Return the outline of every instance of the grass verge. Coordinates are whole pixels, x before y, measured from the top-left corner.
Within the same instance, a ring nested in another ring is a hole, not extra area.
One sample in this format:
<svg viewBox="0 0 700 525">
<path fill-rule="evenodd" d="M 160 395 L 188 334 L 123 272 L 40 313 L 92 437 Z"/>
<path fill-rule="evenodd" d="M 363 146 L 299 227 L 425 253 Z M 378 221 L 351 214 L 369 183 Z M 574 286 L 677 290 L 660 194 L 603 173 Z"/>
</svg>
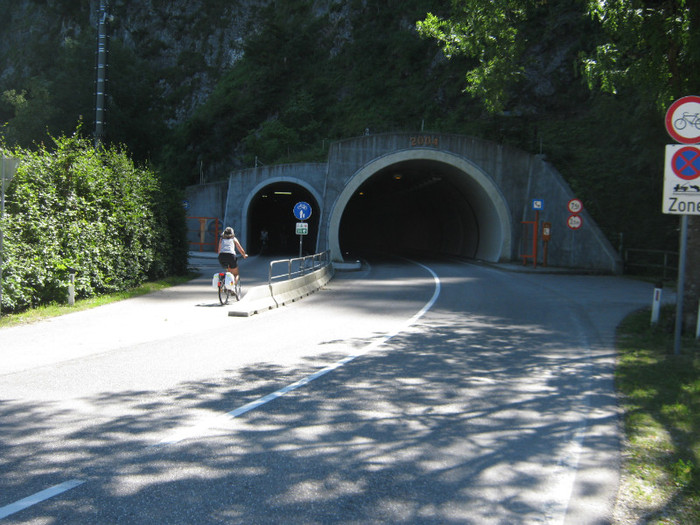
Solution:
<svg viewBox="0 0 700 525">
<path fill-rule="evenodd" d="M 650 327 L 650 310 L 636 312 L 625 319 L 618 329 L 617 345 L 619 354 L 616 379 L 625 412 L 624 421 L 627 442 L 623 454 L 623 465 L 616 517 L 616 523 L 700 524 L 700 346 L 694 337 L 684 337 L 679 357 L 673 354 L 673 328 L 675 307 L 663 308 L 658 326 Z"/>
<path fill-rule="evenodd" d="M 4 315 L 0 319 L 0 328 L 36 322 L 49 318 L 80 311 L 143 295 L 187 282 L 197 277 L 198 273 L 190 273 L 186 275 L 169 277 L 159 281 L 145 283 L 140 286 L 125 291 L 84 299 L 76 300 L 75 305 L 71 306 L 64 304 L 53 304 L 32 309 L 21 313 Z"/>
</svg>

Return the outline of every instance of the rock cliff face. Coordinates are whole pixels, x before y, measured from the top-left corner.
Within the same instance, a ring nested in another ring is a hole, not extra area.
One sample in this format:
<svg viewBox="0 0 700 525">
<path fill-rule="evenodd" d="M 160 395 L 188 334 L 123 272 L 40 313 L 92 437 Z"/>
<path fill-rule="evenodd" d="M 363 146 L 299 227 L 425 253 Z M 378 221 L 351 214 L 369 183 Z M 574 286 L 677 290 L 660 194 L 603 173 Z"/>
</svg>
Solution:
<svg viewBox="0 0 700 525">
<path fill-rule="evenodd" d="M 268 0 L 242 0 L 231 2 L 222 1 L 190 0 L 173 1 L 147 0 L 140 2 L 119 0 L 110 2 L 111 36 L 149 62 L 153 68 L 161 72 L 159 82 L 166 98 L 176 89 L 181 93 L 186 86 L 189 96 L 181 100 L 175 111 L 175 120 L 182 120 L 210 93 L 223 71 L 232 66 L 241 55 L 244 38 L 251 31 L 255 30 L 256 12 L 268 4 Z M 179 69 L 181 74 L 173 76 L 179 80 L 179 85 L 170 85 L 169 79 L 172 69 Z M 93 7 L 90 19 L 96 18 Z"/>
<path fill-rule="evenodd" d="M 177 90 L 179 100 L 172 113 L 174 119 L 181 122 L 209 94 L 222 74 L 242 56 L 245 37 L 259 30 L 259 15 L 265 8 L 274 8 L 274 0 L 108 0 L 110 42 L 123 46 L 148 63 L 158 78 L 159 86 L 166 97 Z M 80 41 L 84 44 L 96 35 L 99 0 L 0 0 L 0 89 L 37 75 L 51 61 L 56 49 Z M 330 25 L 339 31 L 336 40 L 340 46 L 348 33 L 342 29 L 346 21 L 347 3 L 336 0 L 318 0 L 310 3 L 314 16 L 328 16 Z"/>
<path fill-rule="evenodd" d="M 8 124 L 3 135 L 7 143 L 28 146 L 50 134 L 71 133 L 79 122 L 88 130 L 95 120 L 95 58 L 99 3 L 108 2 L 109 61 L 106 93 L 106 135 L 109 142 L 125 144 L 138 159 L 161 159 L 176 171 L 201 169 L 202 164 L 250 165 L 257 157 L 268 163 L 289 161 L 299 151 L 306 157 L 318 158 L 329 139 L 350 136 L 371 127 L 372 131 L 431 127 L 438 129 L 503 136 L 500 123 L 474 124 L 481 111 L 479 102 L 464 95 L 464 74 L 471 59 L 447 60 L 434 41 L 419 37 L 415 25 L 430 10 L 449 9 L 439 0 L 198 0 L 0 0 L 0 125 Z M 514 89 L 509 115 L 534 115 L 551 109 L 554 94 L 579 82 L 568 71 L 576 56 L 575 16 L 568 26 L 558 19 L 553 34 L 532 41 L 530 54 L 523 59 L 525 75 Z"/>
</svg>

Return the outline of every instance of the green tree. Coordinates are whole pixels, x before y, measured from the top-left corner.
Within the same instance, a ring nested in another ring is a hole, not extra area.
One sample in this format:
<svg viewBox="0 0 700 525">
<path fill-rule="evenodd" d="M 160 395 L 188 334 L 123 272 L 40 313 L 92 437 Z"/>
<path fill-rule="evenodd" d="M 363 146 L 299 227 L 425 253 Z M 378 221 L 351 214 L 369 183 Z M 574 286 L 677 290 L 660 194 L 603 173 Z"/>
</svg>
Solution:
<svg viewBox="0 0 700 525">
<path fill-rule="evenodd" d="M 107 123 L 105 129 L 107 141 L 113 144 L 124 144 L 130 153 L 139 163 L 152 159 L 169 139 L 169 132 L 165 122 L 168 117 L 164 96 L 158 82 L 157 74 L 144 59 L 139 57 L 133 50 L 125 46 L 117 39 L 111 39 L 110 44 L 107 96 L 106 119 Z M 91 117 L 94 111 L 94 100 L 91 100 Z"/>
<path fill-rule="evenodd" d="M 7 144 L 30 148 L 36 142 L 45 138 L 47 133 L 54 135 L 71 132 L 81 120 L 91 121 L 94 113 L 94 37 L 86 32 L 76 37 L 64 36 L 50 52 L 44 49 L 37 49 L 37 55 L 51 54 L 52 60 L 38 64 L 33 63 L 20 71 L 28 71 L 25 75 L 15 74 L 6 76 L 0 83 L 0 119 L 7 123 L 5 133 Z"/>
<path fill-rule="evenodd" d="M 700 0 L 566 0 L 559 2 L 544 0 L 497 0 L 490 2 L 475 0 L 453 0 L 450 17 L 440 17 L 430 13 L 417 26 L 420 34 L 439 40 L 446 55 L 463 54 L 475 60 L 466 74 L 467 90 L 482 100 L 488 109 L 498 111 L 507 106 L 509 96 L 526 75 L 532 61 L 532 50 L 563 22 L 574 19 L 577 33 L 585 32 L 587 44 L 578 43 L 578 61 L 591 89 L 613 94 L 634 92 L 641 102 L 655 104 L 660 110 L 697 83 L 700 76 L 697 66 L 700 53 Z M 592 24 L 580 19 L 584 14 Z"/>
<path fill-rule="evenodd" d="M 600 23 L 602 29 L 594 54 L 583 56 L 585 71 L 590 87 L 612 93 L 634 93 L 640 108 L 656 107 L 659 123 L 670 103 L 684 95 L 694 94 L 700 82 L 700 0 L 630 1 L 615 0 L 603 2 L 591 0 L 589 6 L 591 16 Z M 687 255 L 684 297 L 684 326 L 689 330 L 694 328 L 700 296 L 700 218 L 691 215 L 688 219 Z M 662 156 L 661 144 L 657 155 Z"/>
<path fill-rule="evenodd" d="M 450 17 L 440 17 L 430 14 L 417 25 L 423 35 L 437 39 L 447 54 L 464 54 L 472 60 L 466 72 L 467 91 L 482 100 L 487 109 L 495 113 L 508 107 L 527 79 L 540 40 L 557 31 L 560 16 L 552 16 L 555 12 L 567 14 L 574 22 L 572 34 L 586 35 L 585 39 L 571 40 L 572 76 L 580 71 L 592 95 L 589 100 L 582 99 L 586 114 L 598 121 L 598 127 L 579 118 L 574 132 L 564 132 L 554 142 L 565 147 L 567 136 L 578 135 L 578 142 L 600 152 L 588 152 L 589 163 L 576 166 L 575 159 L 556 154 L 553 162 L 565 170 L 573 164 L 578 172 L 567 176 L 576 191 L 598 193 L 598 218 L 618 215 L 613 205 L 622 193 L 639 195 L 634 201 L 639 211 L 637 229 L 647 236 L 646 243 L 664 238 L 669 218 L 660 216 L 659 206 L 663 161 L 663 144 L 669 140 L 662 132 L 664 111 L 673 100 L 696 89 L 700 82 L 700 0 L 576 0 L 557 2 L 542 0 L 499 0 L 485 4 L 475 0 L 453 0 Z M 694 313 L 700 294 L 700 223 L 692 219 L 689 249 L 690 270 L 686 302 Z M 572 144 L 562 149 L 569 154 L 582 155 L 586 148 Z M 605 157 L 606 171 L 601 170 L 599 159 Z M 615 157 L 615 152 L 625 151 L 625 158 Z M 570 117 L 564 129 L 574 128 Z M 625 134 L 618 133 L 623 122 Z M 655 235 L 650 234 L 654 227 L 660 232 Z M 539 39 L 527 38 L 539 34 Z"/>
<path fill-rule="evenodd" d="M 472 66 L 466 74 L 467 91 L 477 98 L 481 99 L 488 110 L 494 112 L 502 111 L 508 105 L 510 89 L 523 78 L 524 68 L 521 59 L 525 48 L 523 40 L 519 38 L 519 27 L 527 18 L 527 10 L 536 2 L 517 0 L 498 0 L 487 2 L 476 0 L 452 0 L 452 15 L 448 18 L 442 18 L 429 12 L 424 20 L 417 23 L 418 30 L 422 35 L 436 39 L 442 44 L 443 50 L 448 57 L 458 54 L 466 55 L 474 60 Z"/>
<path fill-rule="evenodd" d="M 47 83 L 41 79 L 35 78 L 30 82 L 31 86 L 26 89 L 18 91 L 14 89 L 7 90 L 0 94 L 0 104 L 4 105 L 7 113 L 12 117 L 6 122 L 5 139 L 9 144 L 30 146 L 35 139 L 46 134 L 49 122 L 54 118 L 56 111 Z"/>
<path fill-rule="evenodd" d="M 698 70 L 700 51 L 700 2 L 696 0 L 646 0 L 611 0 L 607 1 L 591 0 L 587 4 L 590 16 L 599 23 L 601 31 L 597 32 L 597 44 L 593 53 L 582 54 L 583 66 L 591 89 L 598 89 L 611 93 L 634 91 L 642 103 L 655 105 L 663 112 L 673 100 L 687 93 L 688 89 L 696 89 L 700 74 Z"/>
</svg>

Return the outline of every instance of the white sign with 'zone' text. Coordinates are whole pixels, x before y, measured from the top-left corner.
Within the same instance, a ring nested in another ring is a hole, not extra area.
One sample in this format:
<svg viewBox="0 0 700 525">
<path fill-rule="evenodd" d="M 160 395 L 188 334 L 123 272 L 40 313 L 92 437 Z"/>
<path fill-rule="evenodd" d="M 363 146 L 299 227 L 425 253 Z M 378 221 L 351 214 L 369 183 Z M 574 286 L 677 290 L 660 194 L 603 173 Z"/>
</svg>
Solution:
<svg viewBox="0 0 700 525">
<path fill-rule="evenodd" d="M 700 215 L 700 145 L 666 145 L 662 211 L 666 214 L 689 215 Z"/>
</svg>

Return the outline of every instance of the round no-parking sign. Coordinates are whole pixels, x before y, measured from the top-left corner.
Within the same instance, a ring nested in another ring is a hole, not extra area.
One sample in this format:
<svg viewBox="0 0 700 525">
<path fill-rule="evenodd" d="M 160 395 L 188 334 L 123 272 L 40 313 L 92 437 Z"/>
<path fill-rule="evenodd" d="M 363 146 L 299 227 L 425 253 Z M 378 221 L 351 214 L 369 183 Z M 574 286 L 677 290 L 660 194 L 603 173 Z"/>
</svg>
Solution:
<svg viewBox="0 0 700 525">
<path fill-rule="evenodd" d="M 671 159 L 671 169 L 676 176 L 684 180 L 689 181 L 697 179 L 700 175 L 700 151 L 697 147 L 687 146 L 688 147 L 683 147 L 674 152 Z"/>
<path fill-rule="evenodd" d="M 700 145 L 684 145 L 674 144 L 666 145 L 662 212 L 668 214 L 691 215 L 700 215 Z"/>
</svg>

